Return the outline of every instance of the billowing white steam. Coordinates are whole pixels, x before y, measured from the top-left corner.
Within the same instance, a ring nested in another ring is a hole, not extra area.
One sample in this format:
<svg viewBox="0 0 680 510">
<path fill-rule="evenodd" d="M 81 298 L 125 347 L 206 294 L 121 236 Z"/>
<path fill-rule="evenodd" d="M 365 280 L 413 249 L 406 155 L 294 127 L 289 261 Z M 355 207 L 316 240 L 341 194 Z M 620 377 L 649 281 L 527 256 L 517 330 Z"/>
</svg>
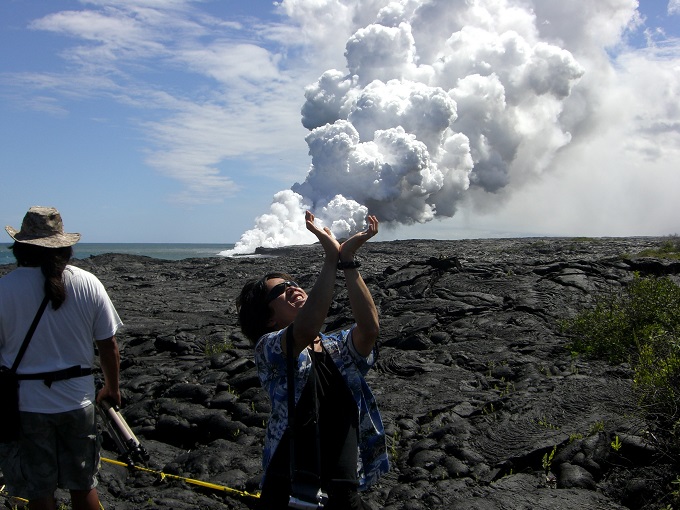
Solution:
<svg viewBox="0 0 680 510">
<path fill-rule="evenodd" d="M 526 175 L 540 173 L 550 162 L 557 150 L 570 142 L 570 134 L 560 121 L 563 103 L 584 71 L 568 51 L 539 39 L 534 13 L 501 0 L 478 0 L 474 2 L 407 0 L 396 2 L 372 0 L 373 22 L 357 29 L 346 42 L 346 71 L 329 70 L 305 90 L 306 101 L 302 109 L 302 123 L 310 132 L 306 139 L 312 161 L 305 181 L 275 195 L 269 212 L 257 218 L 255 227 L 242 235 L 235 248 L 224 254 L 252 253 L 257 246 L 270 247 L 314 242 L 316 238 L 305 230 L 303 210 L 311 209 L 321 224 L 329 226 L 337 237 L 344 237 L 362 228 L 366 213 L 375 214 L 384 225 L 423 222 L 455 215 L 460 199 L 472 185 L 490 193 L 498 192 L 515 179 L 522 181 Z M 281 4 L 292 15 L 300 15 L 306 0 L 290 0 Z"/>
</svg>

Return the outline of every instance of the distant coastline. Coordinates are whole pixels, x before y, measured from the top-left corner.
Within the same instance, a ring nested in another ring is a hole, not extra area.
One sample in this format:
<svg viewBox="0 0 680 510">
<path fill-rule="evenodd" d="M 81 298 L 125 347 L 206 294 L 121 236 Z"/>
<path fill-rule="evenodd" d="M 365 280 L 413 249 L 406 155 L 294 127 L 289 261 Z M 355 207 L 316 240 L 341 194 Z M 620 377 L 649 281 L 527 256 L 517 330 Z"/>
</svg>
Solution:
<svg viewBox="0 0 680 510">
<path fill-rule="evenodd" d="M 106 253 L 119 253 L 146 256 L 157 259 L 174 260 L 180 260 L 188 258 L 205 258 L 219 256 L 220 252 L 234 248 L 234 243 L 215 244 L 189 243 L 79 243 L 74 246 L 74 258 L 82 259 Z M 12 252 L 8 248 L 12 245 L 8 243 L 0 243 L 0 265 L 11 264 L 15 262 Z"/>
<path fill-rule="evenodd" d="M 430 249 L 432 243 L 455 247 L 464 251 L 481 246 L 494 246 L 499 243 L 510 246 L 513 250 L 530 248 L 539 249 L 542 243 L 550 241 L 568 241 L 568 245 L 574 250 L 589 252 L 602 243 L 621 246 L 621 253 L 625 252 L 626 246 L 631 240 L 648 241 L 648 248 L 657 248 L 664 242 L 676 239 L 677 235 L 669 236 L 588 237 L 556 236 L 528 236 L 522 237 L 454 239 L 447 240 L 435 239 L 398 239 L 387 241 L 372 241 L 371 244 L 414 243 L 424 250 Z M 234 243 L 81 243 L 75 244 L 75 259 L 85 259 L 93 256 L 111 253 L 145 256 L 155 259 L 175 261 L 192 258 L 226 257 L 221 254 L 234 248 Z M 295 254 L 301 249 L 305 249 L 310 245 L 294 245 L 275 248 L 258 248 L 255 253 L 230 255 L 236 258 L 245 257 L 269 257 Z M 15 260 L 9 248 L 10 243 L 0 243 L 0 265 L 13 264 Z"/>
</svg>

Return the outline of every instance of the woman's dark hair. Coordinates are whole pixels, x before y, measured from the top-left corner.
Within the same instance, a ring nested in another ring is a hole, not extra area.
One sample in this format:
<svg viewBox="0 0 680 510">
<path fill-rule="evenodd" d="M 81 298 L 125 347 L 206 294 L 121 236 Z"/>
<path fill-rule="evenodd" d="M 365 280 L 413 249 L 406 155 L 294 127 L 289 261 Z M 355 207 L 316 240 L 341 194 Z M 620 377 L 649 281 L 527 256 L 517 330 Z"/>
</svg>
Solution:
<svg viewBox="0 0 680 510">
<path fill-rule="evenodd" d="M 71 246 L 59 248 L 48 248 L 30 244 L 15 242 L 11 247 L 18 266 L 27 267 L 40 267 L 45 279 L 44 287 L 45 293 L 49 298 L 53 309 L 56 310 L 62 305 L 66 298 L 66 291 L 62 275 L 66 265 L 72 257 L 73 253 L 73 249 Z"/>
<path fill-rule="evenodd" d="M 237 300 L 237 306 L 239 322 L 242 331 L 254 346 L 261 336 L 271 331 L 275 331 L 276 327 L 266 326 L 273 313 L 266 301 L 267 291 L 266 282 L 273 278 L 280 278 L 286 280 L 294 280 L 291 276 L 285 273 L 277 272 L 272 272 L 259 279 L 248 281 L 244 286 Z"/>
</svg>

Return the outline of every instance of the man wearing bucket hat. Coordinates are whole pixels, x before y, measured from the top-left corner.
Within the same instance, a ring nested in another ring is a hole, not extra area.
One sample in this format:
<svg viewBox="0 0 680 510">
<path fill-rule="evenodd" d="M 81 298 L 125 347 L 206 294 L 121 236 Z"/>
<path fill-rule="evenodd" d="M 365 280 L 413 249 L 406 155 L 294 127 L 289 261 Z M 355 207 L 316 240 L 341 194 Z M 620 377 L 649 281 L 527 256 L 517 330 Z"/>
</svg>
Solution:
<svg viewBox="0 0 680 510">
<path fill-rule="evenodd" d="M 29 510 L 56 509 L 54 494 L 57 487 L 70 491 L 72 508 L 76 510 L 99 510 L 100 506 L 96 488 L 99 463 L 99 448 L 94 407 L 95 389 L 92 367 L 95 360 L 95 340 L 105 383 L 95 400 L 107 398 L 120 405 L 119 372 L 119 353 L 115 335 L 122 323 L 101 282 L 89 272 L 68 264 L 80 234 L 65 232 L 59 211 L 50 207 L 31 207 L 24 218 L 19 231 L 7 225 L 6 230 L 14 241 L 12 248 L 18 267 L 0 279 L 0 364 L 5 367 L 12 366 L 27 332 L 44 298 L 49 300 L 16 371 L 19 376 L 20 439 L 0 445 L 0 463 L 9 494 L 29 500 Z"/>
</svg>

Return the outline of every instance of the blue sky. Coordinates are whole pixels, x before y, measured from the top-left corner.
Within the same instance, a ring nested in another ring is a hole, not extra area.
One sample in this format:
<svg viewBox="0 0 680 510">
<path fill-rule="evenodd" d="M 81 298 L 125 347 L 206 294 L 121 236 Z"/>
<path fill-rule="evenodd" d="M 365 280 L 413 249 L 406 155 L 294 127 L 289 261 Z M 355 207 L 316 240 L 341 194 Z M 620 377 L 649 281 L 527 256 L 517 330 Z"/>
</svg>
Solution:
<svg viewBox="0 0 680 510">
<path fill-rule="evenodd" d="M 464 2 L 415 0 L 285 0 L 281 1 L 193 0 L 5 0 L 0 5 L 0 166 L 5 184 L 0 209 L 0 221 L 16 227 L 30 205 L 52 205 L 61 210 L 67 230 L 81 233 L 83 242 L 144 242 L 233 243 L 241 240 L 242 248 L 312 241 L 301 227 L 301 210 L 309 206 L 340 235 L 356 227 L 367 210 L 383 220 L 380 239 L 582 235 L 597 236 L 662 235 L 680 233 L 680 43 L 680 2 L 619 0 L 605 2 L 543 0 L 532 2 L 478 0 L 474 10 Z"/>
</svg>

